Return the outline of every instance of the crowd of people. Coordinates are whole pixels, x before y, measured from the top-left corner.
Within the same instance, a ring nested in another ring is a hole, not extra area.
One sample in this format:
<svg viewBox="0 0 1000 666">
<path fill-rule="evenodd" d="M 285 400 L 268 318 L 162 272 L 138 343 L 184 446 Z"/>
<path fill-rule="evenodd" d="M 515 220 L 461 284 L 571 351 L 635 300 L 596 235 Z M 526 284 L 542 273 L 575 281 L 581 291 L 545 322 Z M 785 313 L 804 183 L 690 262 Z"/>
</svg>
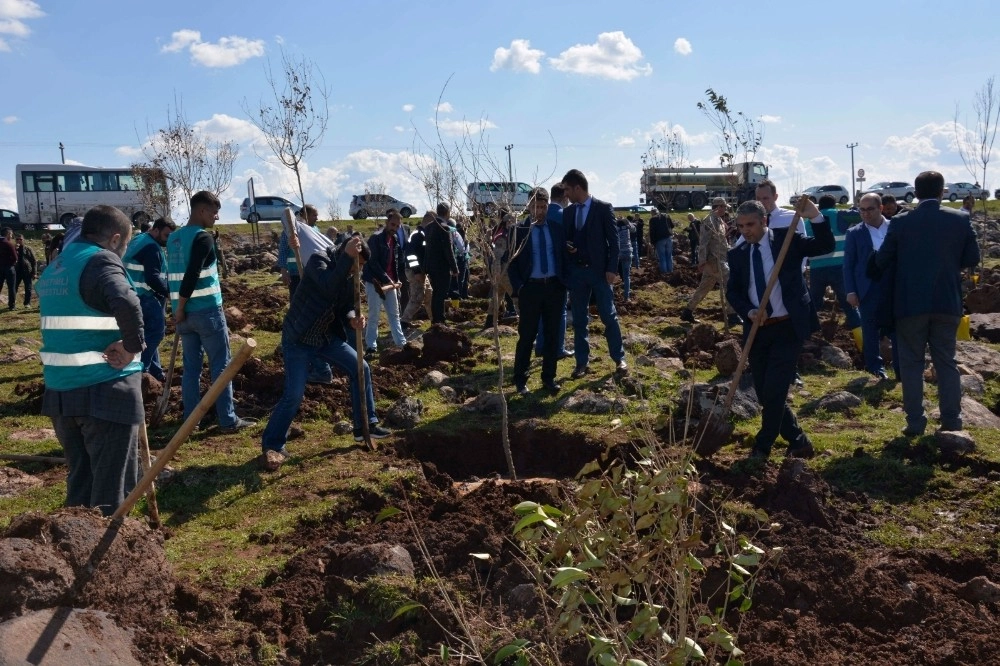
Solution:
<svg viewBox="0 0 1000 666">
<path fill-rule="evenodd" d="M 492 224 L 482 217 L 454 220 L 448 203 L 441 203 L 410 230 L 395 209 L 387 211 L 385 224 L 366 239 L 352 229 L 316 231 L 316 209 L 306 205 L 296 233 L 280 236 L 278 269 L 290 295 L 281 338 L 285 384 L 261 437 L 263 466 L 274 471 L 289 457 L 285 444 L 308 382 L 329 383 L 334 367 L 349 378 L 355 440 L 391 434 L 379 424 L 368 362 L 383 343 L 404 346 L 421 314 L 433 325 L 447 323 L 447 301 L 468 297 L 468 267 L 474 250 L 486 266 L 497 314 L 518 319 L 513 381 L 517 394 L 528 394 L 531 352 L 541 357 L 541 389 L 559 393 L 558 360 L 573 357 L 572 379 L 592 373 L 590 326 L 593 311 L 601 321 L 612 372 L 629 372 L 616 303 L 616 284 L 623 283 L 619 303 L 635 298 L 629 275 L 645 255 L 647 237 L 639 216 L 617 217 L 611 204 L 591 196 L 587 176 L 574 168 L 549 189 L 534 188 L 523 220 L 503 209 Z M 819 326 L 817 311 L 831 289 L 863 348 L 866 370 L 880 380 L 889 380 L 879 349 L 882 336 L 892 339 L 894 377 L 902 383 L 907 436 L 921 435 L 928 424 L 923 405 L 923 353 L 929 346 L 938 378 L 942 429 L 962 429 L 955 337 L 962 310 L 961 271 L 979 263 L 979 248 L 967 213 L 940 206 L 945 181 L 938 172 L 923 172 L 915 179 L 918 206 L 904 210 L 890 197 L 862 196 L 856 210 L 837 209 L 833 199 L 801 199 L 794 212 L 777 206 L 778 190 L 770 180 L 759 183 L 754 197 L 732 210 L 725 198 L 715 198 L 706 217 L 689 216 L 690 260 L 701 276 L 679 319 L 692 324 L 705 297 L 718 292 L 725 325 L 743 327 L 744 342 L 755 321 L 759 329 L 749 351 L 749 368 L 763 415 L 750 457 L 766 459 L 779 436 L 788 443 L 787 456 L 810 457 L 815 450 L 786 402 L 803 343 Z M 203 191 L 192 196 L 188 224 L 179 227 L 161 218 L 133 239 L 130 221 L 117 209 L 98 205 L 50 252 L 36 288 L 41 312 L 45 390 L 43 413 L 51 417 L 70 464 L 67 504 L 97 507 L 110 515 L 134 486 L 138 471 L 134 445 L 144 417 L 139 381 L 142 371 L 162 379 L 158 350 L 165 333 L 167 304 L 183 347 L 182 399 L 185 419 L 198 405 L 204 355 L 214 381 L 231 360 L 219 273 L 219 255 L 212 232 L 221 204 L 216 195 Z M 674 220 L 658 211 L 648 220 L 648 248 L 656 270 L 665 275 L 674 270 Z M 29 250 L 6 234 L 0 245 L 0 266 L 7 287 L 20 280 L 30 285 L 36 263 Z M 237 415 L 230 384 L 214 403 L 220 431 L 231 434 L 256 423 Z M 780 267 L 777 260 L 794 218 L 802 218 Z M 365 286 L 367 313 L 354 298 L 355 272 Z M 768 302 L 763 304 L 765 287 L 775 270 L 778 274 Z M 388 325 L 388 339 L 378 336 L 383 311 Z M 566 347 L 569 325 L 574 346 Z"/>
</svg>

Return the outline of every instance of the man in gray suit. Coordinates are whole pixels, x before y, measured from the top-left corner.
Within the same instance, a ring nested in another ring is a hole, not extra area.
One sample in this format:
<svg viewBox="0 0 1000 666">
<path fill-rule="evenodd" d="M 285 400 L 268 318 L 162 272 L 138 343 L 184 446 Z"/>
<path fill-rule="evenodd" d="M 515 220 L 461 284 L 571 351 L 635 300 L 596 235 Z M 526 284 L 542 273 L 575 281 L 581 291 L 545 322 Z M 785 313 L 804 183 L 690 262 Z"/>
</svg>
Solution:
<svg viewBox="0 0 1000 666">
<path fill-rule="evenodd" d="M 892 307 L 897 336 L 906 426 L 902 433 L 909 437 L 922 436 L 928 422 L 923 407 L 924 350 L 929 346 L 937 378 L 942 431 L 962 430 L 960 378 L 955 357 L 957 327 L 963 313 L 960 270 L 975 266 L 980 260 L 979 247 L 968 216 L 940 205 L 944 188 L 944 177 L 938 172 L 924 171 L 915 178 L 915 193 L 920 202 L 916 209 L 894 216 L 888 233 L 875 258 L 877 268 L 891 273 L 895 280 Z"/>
</svg>

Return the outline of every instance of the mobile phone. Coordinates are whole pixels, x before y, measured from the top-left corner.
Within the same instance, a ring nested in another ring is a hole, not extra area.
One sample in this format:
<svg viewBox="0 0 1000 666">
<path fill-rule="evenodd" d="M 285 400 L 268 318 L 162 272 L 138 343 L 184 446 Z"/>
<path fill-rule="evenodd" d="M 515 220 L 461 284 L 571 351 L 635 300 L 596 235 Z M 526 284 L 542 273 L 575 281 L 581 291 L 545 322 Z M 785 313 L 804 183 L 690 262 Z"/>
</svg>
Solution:
<svg viewBox="0 0 1000 666">
<path fill-rule="evenodd" d="M 566 245 L 568 249 L 572 251 L 576 249 L 574 243 L 571 241 L 566 241 Z"/>
</svg>

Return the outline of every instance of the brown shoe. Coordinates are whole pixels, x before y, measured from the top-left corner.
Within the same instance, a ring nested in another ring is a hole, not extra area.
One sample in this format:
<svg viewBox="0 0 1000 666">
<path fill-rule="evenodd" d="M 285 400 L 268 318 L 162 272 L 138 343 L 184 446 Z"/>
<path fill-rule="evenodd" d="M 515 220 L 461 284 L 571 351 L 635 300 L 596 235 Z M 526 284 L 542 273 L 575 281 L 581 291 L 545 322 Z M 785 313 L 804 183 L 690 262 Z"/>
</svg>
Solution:
<svg viewBox="0 0 1000 666">
<path fill-rule="evenodd" d="M 264 470 L 270 472 L 277 471 L 284 462 L 288 459 L 289 455 L 286 450 L 283 449 L 279 451 L 269 449 L 261 455 L 261 464 Z"/>
</svg>

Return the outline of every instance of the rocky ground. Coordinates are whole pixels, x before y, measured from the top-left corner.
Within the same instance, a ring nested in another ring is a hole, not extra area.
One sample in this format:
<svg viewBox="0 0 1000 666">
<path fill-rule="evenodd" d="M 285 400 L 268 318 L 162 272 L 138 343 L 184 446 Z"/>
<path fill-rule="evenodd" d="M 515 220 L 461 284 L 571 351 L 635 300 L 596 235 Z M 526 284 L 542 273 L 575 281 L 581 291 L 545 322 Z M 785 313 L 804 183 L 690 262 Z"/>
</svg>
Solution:
<svg viewBox="0 0 1000 666">
<path fill-rule="evenodd" d="M 554 605 L 536 586 L 512 537 L 513 506 L 525 500 L 560 505 L 571 490 L 577 470 L 609 449 L 625 456 L 638 443 L 620 430 L 582 434 L 530 415 L 511 424 L 511 444 L 521 481 L 505 481 L 506 462 L 496 447 L 486 445 L 490 428 L 459 423 L 450 436 L 405 430 L 422 412 L 405 387 L 434 386 L 458 413 L 491 414 L 496 398 L 473 389 L 461 377 L 492 354 L 461 322 L 482 320 L 479 307 L 462 305 L 452 313 L 459 326 L 430 329 L 421 340 L 377 360 L 376 394 L 394 404 L 386 418 L 404 432 L 371 458 L 383 468 L 411 468 L 413 473 L 382 494 L 360 485 L 341 497 L 334 510 L 283 535 L 257 534 L 252 538 L 295 554 L 257 586 L 196 585 L 176 574 L 163 549 L 171 530 L 156 531 L 137 518 L 113 526 L 94 514 L 78 510 L 21 514 L 0 536 L 0 666 L 23 662 L 54 664 L 388 664 L 443 663 L 439 652 L 429 649 L 467 631 L 495 649 L 507 634 L 551 647 L 545 663 L 586 664 L 587 646 L 579 640 L 552 640 L 544 627 Z M 773 526 L 755 537 L 763 548 L 781 547 L 784 553 L 761 570 L 749 612 L 731 617 L 749 664 L 994 664 L 1000 643 L 1000 570 L 995 523 L 975 526 L 986 546 L 975 552 L 889 546 L 872 536 L 891 518 L 865 493 L 817 474 L 809 462 L 789 460 L 751 469 L 736 462 L 746 451 L 731 447 L 697 466 L 704 501 L 745 506 L 747 517 L 762 509 Z M 675 322 L 683 303 L 638 301 L 621 308 L 635 365 L 665 375 L 691 376 L 692 371 L 716 369 L 721 381 L 694 385 L 693 416 L 710 407 L 739 356 L 736 335 L 707 324 L 684 328 L 669 337 L 643 332 Z M 1000 375 L 1000 357 L 982 342 L 1000 342 L 1000 271 L 986 269 L 967 294 L 973 340 L 959 344 L 967 411 L 986 429 L 1000 425 L 988 386 Z M 1000 464 L 991 456 L 890 442 L 878 455 L 904 466 L 929 463 L 964 473 L 983 489 L 1000 484 Z M 240 335 L 280 330 L 284 289 L 272 284 L 242 290 L 227 284 L 224 295 L 231 330 Z M 264 418 L 281 393 L 283 375 L 279 352 L 249 359 L 233 383 L 243 414 Z M 803 371 L 831 373 L 858 367 L 860 357 L 848 333 L 833 324 L 807 344 L 802 357 Z M 564 409 L 584 414 L 620 412 L 622 399 L 638 405 L 643 386 L 625 381 L 612 393 L 599 385 L 564 396 Z M 802 408 L 831 414 L 831 428 L 851 427 L 852 410 L 873 397 L 874 384 L 861 377 L 841 391 L 812 398 Z M 330 386 L 309 386 L 299 420 L 344 421 L 350 402 L 347 384 L 339 377 Z M 61 478 L 61 466 L 0 466 L 0 498 Z M 227 240 L 227 261 L 233 274 L 266 270 L 273 258 L 238 239 Z M 955 499 L 944 486 L 920 489 L 929 504 L 946 497 L 956 516 L 979 506 L 976 493 Z M 38 410 L 41 380 L 26 379 L 15 387 L 19 409 Z M 697 274 L 682 262 L 668 282 L 682 291 L 697 284 Z M 742 419 L 756 416 L 752 393 L 740 392 L 734 408 Z M 633 290 L 660 281 L 651 268 L 634 273 Z M 30 338 L 4 352 L 14 357 L 34 354 Z M 169 389 L 176 393 L 167 420 L 180 420 L 177 378 Z M 163 388 L 151 379 L 144 384 L 150 406 Z M 863 462 L 872 450 L 860 447 L 844 466 Z M 461 623 L 445 598 L 462 599 Z M 395 610 L 412 601 L 422 606 L 396 617 Z M 997 250 L 999 238 L 987 236 L 987 255 Z M 31 429 L 13 438 L 46 437 Z M 447 595 L 427 580 L 440 577 Z M 387 519 L 386 509 L 404 511 Z"/>
</svg>

